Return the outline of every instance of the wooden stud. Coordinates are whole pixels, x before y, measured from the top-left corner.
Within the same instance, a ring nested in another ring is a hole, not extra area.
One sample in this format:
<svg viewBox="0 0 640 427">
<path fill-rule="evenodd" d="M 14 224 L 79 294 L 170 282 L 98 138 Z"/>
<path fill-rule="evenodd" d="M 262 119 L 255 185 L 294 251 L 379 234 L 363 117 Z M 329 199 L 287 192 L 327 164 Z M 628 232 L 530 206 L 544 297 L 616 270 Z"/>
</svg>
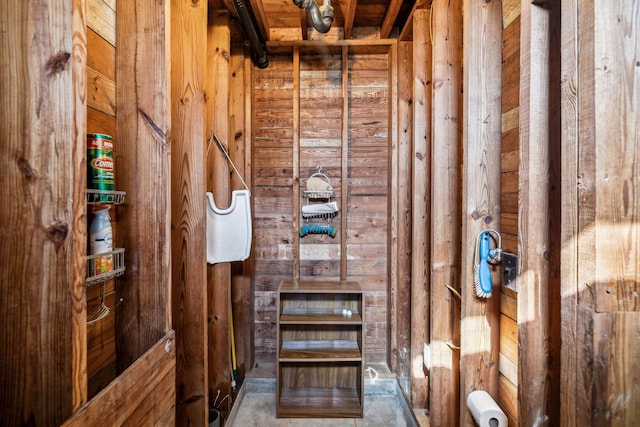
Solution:
<svg viewBox="0 0 640 427">
<path fill-rule="evenodd" d="M 383 39 L 389 38 L 392 29 L 403 2 L 400 0 L 391 0 L 388 4 L 383 22 L 380 28 L 380 38 Z"/>
<path fill-rule="evenodd" d="M 207 59 L 207 1 L 171 0 L 171 90 L 172 112 L 171 155 L 171 213 L 172 223 L 171 234 L 173 286 L 171 299 L 176 333 L 176 425 L 186 425 L 191 423 L 204 424 L 208 416 L 209 395 L 208 384 L 207 295 L 207 276 L 205 238 L 206 233 L 205 210 L 205 143 L 208 139 L 205 130 L 205 93 L 204 89 Z"/>
<path fill-rule="evenodd" d="M 341 72 L 342 107 L 341 128 L 341 164 L 340 168 L 341 186 L 341 199 L 340 204 L 343 208 L 341 215 L 340 234 L 341 249 L 340 252 L 340 280 L 346 280 L 347 276 L 347 223 L 348 216 L 345 208 L 347 205 L 349 184 L 348 186 L 349 166 L 349 116 L 349 51 L 347 46 L 343 46 L 341 52 L 341 57 L 342 61 Z"/>
<path fill-rule="evenodd" d="M 400 349 L 410 350 L 411 315 L 410 317 L 411 301 L 411 249 L 412 245 L 411 216 L 412 187 L 411 183 L 412 171 L 412 140 L 413 116 L 412 112 L 413 96 L 413 77 L 412 42 L 399 42 L 398 47 L 398 55 L 396 76 L 404 76 L 397 80 L 398 87 L 397 158 L 397 195 L 398 202 L 395 214 L 397 218 L 397 236 L 396 243 L 397 249 L 396 280 L 397 284 L 390 301 L 390 326 L 391 330 L 389 346 L 391 355 L 397 356 L 390 361 L 390 366 L 393 372 L 399 372 L 397 357 Z"/>
<path fill-rule="evenodd" d="M 460 338 L 460 301 L 447 286 L 460 290 L 460 192 L 459 188 L 462 124 L 462 0 L 453 0 L 448 2 L 437 1 L 432 4 L 432 59 L 433 99 L 431 149 L 431 287 L 430 342 L 432 367 L 429 380 L 430 388 L 430 423 L 440 426 L 457 426 L 459 422 L 458 408 L 460 403 L 459 391 L 460 353 L 452 346 L 458 346 Z"/>
<path fill-rule="evenodd" d="M 300 218 L 300 212 L 301 208 L 300 199 L 300 194 L 301 190 L 300 185 L 300 50 L 298 46 L 293 47 L 293 139 L 292 166 L 293 212 L 292 210 L 293 226 L 292 234 L 293 236 L 293 279 L 300 279 L 300 238 L 298 232 L 299 228 L 302 224 Z"/>
<path fill-rule="evenodd" d="M 231 55 L 230 34 L 230 19 L 227 11 L 212 11 L 209 15 L 209 24 L 207 28 L 207 79 L 205 85 L 207 92 L 205 135 L 209 138 L 210 132 L 214 132 L 228 154 L 232 145 L 229 120 L 230 110 L 230 59 Z M 231 273 L 230 262 L 207 265 L 208 333 L 208 349 L 209 365 L 216 369 L 209 369 L 209 392 L 212 397 L 219 389 L 222 396 L 232 393 L 230 380 L 232 373 L 231 361 L 230 326 L 231 288 Z M 207 189 L 213 193 L 217 207 L 226 208 L 230 206 L 230 181 L 233 170 L 226 157 L 214 141 L 207 149 L 206 167 L 207 171 Z M 220 409 L 224 413 L 231 409 L 229 398 Z"/>
<path fill-rule="evenodd" d="M 84 369 L 86 346 L 86 310 L 84 306 L 84 278 L 86 247 L 86 205 L 84 186 L 86 182 L 86 48 L 84 1 L 67 0 L 46 5 L 24 2 L 5 2 L 0 7 L 0 51 L 3 70 L 0 80 L 3 95 L 0 101 L 1 177 L 4 204 L 0 214 L 0 253 L 3 259 L 0 310 L 3 326 L 0 333 L 0 378 L 2 382 L 0 424 L 59 425 L 86 396 L 86 374 L 80 371 Z"/>
<path fill-rule="evenodd" d="M 72 351 L 71 381 L 72 393 L 72 411 L 76 410 L 88 400 L 87 348 L 86 301 L 86 289 L 85 285 L 86 269 L 87 209 L 84 196 L 84 188 L 86 188 L 86 144 L 87 122 L 87 103 L 86 99 L 87 89 L 84 79 L 87 69 L 87 35 L 85 10 L 87 5 L 84 0 L 73 0 L 72 5 L 72 15 L 71 26 L 73 34 L 71 44 L 73 95 L 74 121 L 73 150 L 71 164 L 75 165 L 73 181 L 74 185 L 72 210 L 74 217 L 78 219 L 72 234 L 73 249 L 72 256 L 73 263 L 72 282 L 72 323 L 71 327 Z M 4 342 L 0 339 L 0 348 L 7 348 Z M 5 381 L 5 389 L 11 390 Z M 4 122 L 4 118 L 0 113 L 0 120 Z M 0 400 L 6 402 L 3 395 Z M 4 40 L 0 39 L 0 43 L 4 44 Z M 7 224 L 3 218 L 2 224 Z M 6 111 L 3 104 L 2 110 Z M 0 425 L 4 420 L 0 419 Z"/>
<path fill-rule="evenodd" d="M 116 51 L 117 106 L 118 111 L 116 149 L 116 187 L 126 192 L 126 208 L 118 209 L 118 241 L 125 249 L 136 248 L 126 252 L 127 274 L 120 279 L 119 295 L 124 301 L 117 314 L 120 319 L 129 319 L 124 322 L 117 322 L 118 367 L 120 372 L 130 365 L 161 338 L 170 329 L 171 317 L 169 306 L 170 250 L 165 243 L 170 237 L 170 225 L 167 213 L 170 203 L 169 148 L 170 106 L 168 102 L 168 58 L 169 42 L 166 32 L 167 4 L 159 4 L 154 8 L 125 3 L 120 5 L 117 17 L 118 38 L 121 42 Z M 158 238 L 149 239 L 152 234 Z"/>
<path fill-rule="evenodd" d="M 491 228 L 499 231 L 500 193 L 501 83 L 501 48 L 502 18 L 501 1 L 479 2 L 471 0 L 464 0 L 463 43 L 464 96 L 463 107 L 463 151 L 462 246 L 461 282 L 462 298 L 460 405 L 460 425 L 472 426 L 474 422 L 466 404 L 468 393 L 481 388 L 497 399 L 498 387 L 499 312 L 499 291 L 494 287 L 494 295 L 488 299 L 476 297 L 474 286 L 474 252 L 477 235 L 484 229 Z"/>
<path fill-rule="evenodd" d="M 251 188 L 251 182 L 247 173 L 250 153 L 250 140 L 247 135 L 247 129 L 250 129 L 250 120 L 247 124 L 246 112 L 247 106 L 250 102 L 249 92 L 246 83 L 246 72 L 250 73 L 250 67 L 246 66 L 246 62 L 250 63 L 249 56 L 244 56 L 245 50 L 241 43 L 233 43 L 231 47 L 230 82 L 230 129 L 229 154 L 248 187 Z M 237 386 L 241 386 L 240 382 L 251 369 L 253 361 L 252 340 L 252 328 L 250 323 L 253 318 L 251 284 L 251 260 L 243 262 L 236 262 L 231 264 L 231 303 L 233 318 L 234 333 L 238 380 Z M 234 172 L 231 177 L 231 189 L 243 189 L 242 181 Z"/>
<path fill-rule="evenodd" d="M 520 68 L 520 109 L 519 128 L 520 138 L 519 239 L 520 269 L 518 303 L 518 365 L 519 371 L 518 386 L 518 420 L 524 425 L 536 424 L 543 419 L 559 419 L 559 384 L 553 384 L 557 380 L 559 369 L 559 359 L 560 341 L 553 338 L 559 335 L 558 322 L 553 321 L 560 309 L 559 284 L 557 280 L 559 268 L 559 253 L 553 249 L 561 244 L 552 237 L 559 234 L 559 192 L 553 190 L 559 186 L 559 122 L 551 109 L 559 105 L 558 91 L 553 89 L 559 84 L 559 62 L 557 56 L 560 48 L 553 43 L 560 38 L 553 33 L 559 28 L 559 15 L 554 7 L 544 8 L 523 4 L 520 17 L 521 33 Z"/>
<path fill-rule="evenodd" d="M 428 380 L 423 363 L 423 345 L 429 342 L 429 305 L 430 297 L 429 264 L 430 229 L 429 225 L 430 211 L 430 172 L 431 162 L 430 137 L 432 88 L 431 65 L 431 42 L 429 32 L 429 9 L 420 9 L 414 14 L 413 67 L 413 125 L 413 148 L 412 159 L 413 165 L 412 174 L 413 191 L 412 210 L 412 240 L 411 281 L 412 285 L 411 296 L 411 354 L 412 360 L 411 397 L 412 407 L 425 409 L 428 405 Z"/>
<path fill-rule="evenodd" d="M 398 180 L 399 174 L 399 159 L 398 154 L 399 150 L 398 119 L 399 102 L 398 91 L 398 47 L 396 42 L 390 46 L 389 57 L 388 85 L 390 93 L 388 111 L 388 121 L 390 125 L 388 129 L 388 177 L 389 183 L 387 215 L 389 219 L 389 227 L 387 243 L 387 251 L 388 263 L 387 272 L 388 276 L 387 321 L 389 328 L 387 336 L 387 365 L 391 367 L 395 366 L 396 347 L 391 345 L 392 340 L 395 344 L 395 337 L 397 333 L 396 325 L 397 305 L 394 297 L 398 294 L 399 278 L 403 273 L 397 269 L 400 257 L 398 244 L 399 216 L 399 210 L 401 194 L 399 190 L 400 184 Z"/>
<path fill-rule="evenodd" d="M 346 10 L 344 18 L 344 39 L 347 40 L 351 38 L 353 29 L 353 25 L 355 17 L 355 14 L 357 6 L 357 0 L 347 0 L 345 10 Z"/>
</svg>

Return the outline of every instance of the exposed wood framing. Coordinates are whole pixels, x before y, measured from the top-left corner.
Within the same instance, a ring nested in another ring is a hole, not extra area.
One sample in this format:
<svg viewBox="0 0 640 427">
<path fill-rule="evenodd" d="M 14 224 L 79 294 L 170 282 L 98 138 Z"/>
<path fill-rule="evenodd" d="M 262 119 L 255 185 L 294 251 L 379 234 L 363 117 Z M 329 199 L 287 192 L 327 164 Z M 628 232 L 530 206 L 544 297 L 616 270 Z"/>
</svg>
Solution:
<svg viewBox="0 0 640 427">
<path fill-rule="evenodd" d="M 207 70 L 205 86 L 206 92 L 206 110 L 205 137 L 208 142 L 212 131 L 228 153 L 233 145 L 229 119 L 230 114 L 231 82 L 230 60 L 231 56 L 229 17 L 228 11 L 212 11 L 209 15 L 209 24 L 207 28 Z M 231 282 L 231 267 L 229 262 L 207 265 L 207 287 L 208 351 L 209 365 L 216 369 L 209 369 L 209 390 L 210 396 L 216 395 L 219 389 L 221 397 L 231 393 L 230 332 Z M 222 151 L 213 140 L 207 148 L 207 154 L 205 163 L 207 179 L 206 189 L 213 192 L 215 202 L 218 207 L 225 209 L 229 207 L 231 199 L 230 190 L 230 181 L 233 169 Z M 220 410 L 224 413 L 230 409 L 230 398 Z"/>
<path fill-rule="evenodd" d="M 86 247 L 86 209 L 83 186 L 86 182 L 85 152 L 86 148 L 86 49 L 84 1 L 66 0 L 47 5 L 25 2 L 4 2 L 0 7 L 0 51 L 3 70 L 0 76 L 0 84 L 3 94 L 0 103 L 0 153 L 0 177 L 3 184 L 3 207 L 0 213 L 0 253 L 3 260 L 0 291 L 0 313 L 3 325 L 0 329 L 0 378 L 2 382 L 0 424 L 59 425 L 86 396 L 86 374 L 80 371 L 85 361 L 86 315 L 84 304 L 84 278 Z"/>
<path fill-rule="evenodd" d="M 390 354 L 396 356 L 390 360 L 391 371 L 399 373 L 398 358 L 400 349 L 410 350 L 411 346 L 410 336 L 411 330 L 411 249 L 412 245 L 411 212 L 412 190 L 411 180 L 412 174 L 412 156 L 413 116 L 412 112 L 413 96 L 413 78 L 412 43 L 401 41 L 398 45 L 397 76 L 403 76 L 397 80 L 398 84 L 397 163 L 397 208 L 395 214 L 397 218 L 397 265 L 390 267 L 396 269 L 396 289 L 391 293 L 390 308 L 390 323 L 392 332 L 389 343 Z M 400 384 L 404 386 L 409 379 L 399 376 Z M 410 393 L 410 388 L 404 392 Z M 409 375 L 408 371 L 402 374 Z"/>
<path fill-rule="evenodd" d="M 347 40 L 351 38 L 357 5 L 357 0 L 346 0 L 346 12 L 344 18 L 344 39 Z"/>
<path fill-rule="evenodd" d="M 558 205 L 558 189 L 559 123 L 554 110 L 559 108 L 558 91 L 553 89 L 558 84 L 559 60 L 558 56 L 559 48 L 554 41 L 558 40 L 559 18 L 556 7 L 545 8 L 523 4 L 520 17 L 521 33 L 520 68 L 520 154 L 519 171 L 520 177 L 519 238 L 520 269 L 518 303 L 518 341 L 519 349 L 518 366 L 519 370 L 518 387 L 518 420 L 523 425 L 536 425 L 546 419 L 557 419 L 559 415 L 559 384 L 554 384 L 557 378 L 560 345 L 557 314 L 560 308 L 560 295 L 558 291 L 559 253 L 555 249 L 559 244 L 553 236 L 559 234 Z"/>
<path fill-rule="evenodd" d="M 152 7 L 123 2 L 118 9 L 117 37 L 120 41 L 116 52 L 118 91 L 117 151 L 121 161 L 116 163 L 116 186 L 127 193 L 127 206 L 119 211 L 118 237 L 123 247 L 137 249 L 127 252 L 127 274 L 120 280 L 119 295 L 124 300 L 117 314 L 128 321 L 117 323 L 118 371 L 123 371 L 168 332 L 171 326 L 170 299 L 170 250 L 165 243 L 170 235 L 170 224 L 167 214 L 170 204 L 169 147 L 170 109 L 167 82 L 169 43 L 166 30 L 168 23 L 168 3 L 161 2 Z M 158 236 L 154 240 L 148 236 Z"/>
<path fill-rule="evenodd" d="M 463 152 L 462 246 L 461 284 L 462 298 L 460 404 L 460 425 L 473 426 L 474 422 L 466 406 L 467 394 L 477 389 L 484 389 L 496 399 L 498 391 L 499 319 L 499 295 L 495 287 L 493 297 L 486 299 L 476 297 L 474 286 L 474 252 L 477 235 L 484 229 L 491 228 L 499 231 L 500 193 L 501 81 L 501 48 L 502 14 L 501 1 L 482 2 L 464 0 L 463 7 L 464 13 L 463 62 L 464 77 Z M 497 284 L 497 273 L 493 279 Z"/>
<path fill-rule="evenodd" d="M 31 4 L 2 6 L 2 56 L 24 58 L 11 72 L 4 72 L 0 81 L 4 92 L 2 105 L 3 143 L 2 181 L 10 186 L 3 197 L 10 201 L 2 212 L 2 255 L 7 263 L 3 268 L 2 316 L 6 326 L 0 338 L 3 366 L 0 376 L 5 384 L 1 399 L 7 410 L 2 412 L 4 421 L 43 423 L 69 416 L 73 397 L 64 391 L 86 385 L 86 378 L 67 356 L 72 350 L 72 338 L 80 344 L 73 354 L 84 359 L 81 340 L 86 338 L 83 280 L 83 251 L 86 226 L 81 219 L 86 217 L 82 192 L 73 182 L 84 183 L 83 173 L 86 90 L 83 79 L 86 68 L 84 17 L 81 9 L 83 2 L 67 1 L 43 11 Z M 57 316 L 46 317 L 41 310 L 50 305 L 56 307 Z M 53 108 L 40 109 L 40 105 L 54 99 L 59 101 Z M 39 349 L 37 363 L 26 363 L 35 349 Z M 74 390 L 73 405 L 83 398 L 82 391 Z M 72 39 L 70 31 L 64 31 L 71 26 L 79 33 Z M 38 22 L 54 22 L 60 25 L 43 26 Z M 23 19 L 36 14 L 39 20 Z M 74 300 L 65 297 L 72 290 Z M 73 323 L 69 316 L 74 308 Z"/>
<path fill-rule="evenodd" d="M 457 426 L 459 422 L 459 394 L 460 356 L 458 347 L 460 340 L 460 299 L 447 286 L 460 292 L 460 187 L 462 140 L 462 0 L 452 0 L 447 2 L 435 1 L 431 8 L 433 33 L 432 48 L 433 109 L 431 129 L 432 135 L 431 160 L 431 297 L 430 342 L 432 367 L 429 380 L 430 409 L 429 413 L 431 425 L 444 426 Z"/>
<path fill-rule="evenodd" d="M 246 84 L 246 73 L 251 73 L 251 68 L 245 64 L 251 62 L 248 56 L 244 56 L 245 51 L 241 43 L 233 43 L 231 47 L 230 68 L 230 86 L 229 147 L 229 154 L 237 169 L 247 185 L 251 188 L 250 176 L 247 172 L 249 168 L 248 161 L 250 154 L 250 140 L 247 135 L 247 127 L 246 104 L 250 104 L 250 88 Z M 252 260 L 231 263 L 231 301 L 238 379 L 243 380 L 246 373 L 250 371 L 253 363 L 252 338 L 252 328 L 251 323 L 253 319 L 251 281 L 251 271 Z M 244 189 L 242 182 L 236 174 L 232 173 L 230 180 L 231 190 Z"/>
<path fill-rule="evenodd" d="M 387 269 L 388 275 L 387 308 L 388 312 L 387 316 L 388 330 L 386 344 L 388 351 L 387 366 L 395 366 L 397 353 L 395 343 L 398 331 L 395 316 L 397 316 L 397 301 L 394 297 L 398 295 L 399 277 L 407 277 L 397 269 L 400 257 L 398 242 L 399 238 L 398 234 L 400 217 L 399 210 L 401 194 L 399 190 L 400 184 L 398 180 L 400 160 L 398 156 L 399 149 L 398 120 L 399 103 L 398 98 L 398 45 L 394 42 L 389 53 L 389 97 L 388 120 L 390 127 L 388 131 L 389 145 L 388 176 L 390 188 L 389 192 L 387 217 L 389 218 L 389 228 L 387 244 L 388 265 Z"/>
<path fill-rule="evenodd" d="M 423 345 L 429 342 L 429 319 L 430 285 L 429 279 L 430 213 L 430 193 L 431 141 L 430 137 L 432 89 L 431 62 L 431 42 L 429 32 L 429 9 L 420 9 L 414 14 L 413 69 L 413 149 L 412 157 L 413 173 L 412 225 L 411 296 L 411 355 L 412 359 L 411 400 L 413 408 L 428 408 L 428 380 L 423 363 Z"/>
<path fill-rule="evenodd" d="M 71 356 L 72 360 L 71 373 L 72 411 L 76 410 L 87 401 L 88 396 L 86 363 L 87 363 L 86 294 L 85 287 L 86 265 L 84 261 L 86 252 L 87 225 L 82 221 L 87 219 L 87 209 L 82 191 L 86 186 L 85 163 L 80 159 L 85 159 L 85 151 L 87 124 L 87 89 L 83 79 L 87 71 L 87 31 L 85 11 L 86 5 L 85 0 L 75 0 L 71 2 L 72 8 L 71 30 L 73 34 L 71 56 L 74 60 L 71 67 L 73 88 L 73 127 L 75 131 L 73 135 L 73 152 L 71 160 L 75 166 L 73 180 L 75 184 L 72 208 L 73 215 L 81 220 L 73 227 L 72 238 L 73 245 L 72 260 L 73 264 L 72 279 L 72 323 L 71 327 L 72 351 Z M 4 340 L 0 339 L 0 348 L 11 349 L 10 345 L 6 346 Z M 1 224 L 12 224 L 4 219 L 3 215 Z M 0 112 L 0 122 L 5 122 L 5 118 Z M 6 41 L 0 38 L 0 45 L 4 45 Z M 5 320 L 4 311 L 0 307 L 0 312 Z M 5 99 L 10 99 L 9 94 L 5 92 Z M 7 57 L 0 49 L 0 56 Z M 1 103 L 3 111 L 7 111 L 6 107 Z M 4 394 L 0 399 L 6 403 Z M 10 389 L 5 381 L 5 390 Z M 0 132 L 4 141 L 6 135 Z M 4 293 L 1 300 L 6 300 Z M 8 15 L 2 11 L 2 16 Z M 0 424 L 4 421 L 0 417 Z M 1 154 L 5 159 L 5 153 Z M 0 251 L 4 252 L 4 246 Z"/>
<path fill-rule="evenodd" d="M 176 338 L 176 379 L 176 425 L 201 424 L 208 416 L 209 395 L 208 384 L 207 295 L 207 283 L 205 239 L 206 231 L 204 195 L 206 191 L 205 172 L 205 94 L 204 90 L 207 60 L 207 5 L 205 1 L 171 0 L 171 94 L 172 106 L 171 169 L 172 187 L 171 198 L 172 296 L 171 300 Z"/>
<path fill-rule="evenodd" d="M 255 237 L 252 242 L 251 255 L 243 264 L 244 269 L 243 273 L 244 277 L 244 297 L 241 323 L 245 332 L 244 340 L 246 341 L 245 370 L 245 374 L 251 371 L 254 365 L 255 357 L 254 343 L 255 335 L 254 331 L 255 311 L 254 287 L 253 274 L 255 270 Z M 243 170 L 245 182 L 252 191 L 252 212 L 254 212 L 252 222 L 252 226 L 255 230 L 255 208 L 253 188 L 253 180 L 252 145 L 251 140 L 253 133 L 252 120 L 253 98 L 252 94 L 253 88 L 253 65 L 246 55 L 243 60 L 244 70 L 243 74 L 244 94 L 244 132 L 243 136 L 245 151 L 244 166 Z"/>
<path fill-rule="evenodd" d="M 417 0 L 414 4 L 408 18 L 405 23 L 399 34 L 398 40 L 403 41 L 411 41 L 413 36 L 413 17 L 417 9 L 429 8 L 433 0 Z"/>
<path fill-rule="evenodd" d="M 380 38 L 384 39 L 388 38 L 390 34 L 399 12 L 402 5 L 402 0 L 391 0 L 387 8 L 385 17 L 382 24 L 380 28 Z"/>
</svg>

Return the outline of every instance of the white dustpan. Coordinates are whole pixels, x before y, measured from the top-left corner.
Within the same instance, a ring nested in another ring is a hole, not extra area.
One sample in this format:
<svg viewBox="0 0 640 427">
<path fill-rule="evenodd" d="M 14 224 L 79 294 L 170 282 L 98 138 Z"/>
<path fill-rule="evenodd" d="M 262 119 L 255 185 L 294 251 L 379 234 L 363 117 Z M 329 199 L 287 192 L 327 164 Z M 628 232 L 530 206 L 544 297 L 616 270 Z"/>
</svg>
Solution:
<svg viewBox="0 0 640 427">
<path fill-rule="evenodd" d="M 232 192 L 231 205 L 226 209 L 219 209 L 215 204 L 212 192 L 207 192 L 206 242 L 207 250 L 207 263 L 211 264 L 235 261 L 243 261 L 249 257 L 252 237 L 251 211 L 250 204 L 250 190 L 237 190 Z"/>
</svg>

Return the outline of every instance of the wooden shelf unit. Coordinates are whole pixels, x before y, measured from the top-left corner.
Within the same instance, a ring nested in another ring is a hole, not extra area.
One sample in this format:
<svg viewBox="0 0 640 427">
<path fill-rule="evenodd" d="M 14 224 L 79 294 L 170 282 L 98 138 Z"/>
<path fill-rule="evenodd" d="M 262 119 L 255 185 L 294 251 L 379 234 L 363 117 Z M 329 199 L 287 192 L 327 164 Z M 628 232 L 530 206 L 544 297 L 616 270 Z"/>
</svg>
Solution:
<svg viewBox="0 0 640 427">
<path fill-rule="evenodd" d="M 278 417 L 359 418 L 363 413 L 364 385 L 364 351 L 363 344 L 364 304 L 363 291 L 356 281 L 316 281 L 286 280 L 281 283 L 278 293 L 276 396 Z"/>
</svg>

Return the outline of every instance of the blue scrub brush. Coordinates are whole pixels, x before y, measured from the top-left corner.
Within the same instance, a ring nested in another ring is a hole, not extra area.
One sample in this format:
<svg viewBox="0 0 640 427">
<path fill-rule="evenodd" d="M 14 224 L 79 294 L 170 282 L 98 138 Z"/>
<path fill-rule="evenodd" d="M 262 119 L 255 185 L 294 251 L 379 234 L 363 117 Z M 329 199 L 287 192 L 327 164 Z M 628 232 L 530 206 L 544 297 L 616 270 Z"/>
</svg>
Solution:
<svg viewBox="0 0 640 427">
<path fill-rule="evenodd" d="M 476 243 L 476 250 L 474 270 L 474 282 L 476 295 L 481 298 L 489 298 L 492 294 L 492 283 L 491 272 L 489 267 L 489 263 L 496 263 L 500 261 L 502 249 L 501 248 L 501 237 L 495 230 L 484 230 L 478 235 Z M 491 250 L 491 233 L 495 233 L 498 240 L 498 245 L 495 249 Z"/>
</svg>

